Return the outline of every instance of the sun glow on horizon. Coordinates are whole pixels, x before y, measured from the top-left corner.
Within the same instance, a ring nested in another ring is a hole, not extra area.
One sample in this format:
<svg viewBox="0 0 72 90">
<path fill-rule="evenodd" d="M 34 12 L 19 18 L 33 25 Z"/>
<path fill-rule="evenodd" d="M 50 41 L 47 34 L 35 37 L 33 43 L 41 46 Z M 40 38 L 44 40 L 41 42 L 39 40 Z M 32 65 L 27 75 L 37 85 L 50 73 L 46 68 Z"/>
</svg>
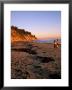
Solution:
<svg viewBox="0 0 72 90">
<path fill-rule="evenodd" d="M 36 34 L 34 35 L 39 39 L 44 39 L 47 40 L 45 39 L 56 38 L 61 38 L 61 34 L 59 33 L 43 33 L 45 34 L 41 33 Z"/>
<path fill-rule="evenodd" d="M 54 39 L 58 39 L 56 38 L 61 39 L 61 37 L 57 36 L 59 37 L 38 37 L 37 39 L 43 40 Z"/>
</svg>

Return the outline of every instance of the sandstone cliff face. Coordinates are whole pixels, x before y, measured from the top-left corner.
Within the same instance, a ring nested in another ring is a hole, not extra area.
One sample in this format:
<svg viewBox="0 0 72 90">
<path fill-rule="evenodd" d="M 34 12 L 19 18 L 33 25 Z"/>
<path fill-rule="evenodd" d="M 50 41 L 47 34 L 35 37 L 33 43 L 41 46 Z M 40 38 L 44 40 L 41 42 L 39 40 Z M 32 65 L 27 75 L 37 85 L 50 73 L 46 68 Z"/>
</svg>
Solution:
<svg viewBox="0 0 72 90">
<path fill-rule="evenodd" d="M 31 32 L 26 31 L 23 29 L 18 29 L 17 27 L 13 26 L 11 26 L 11 42 L 18 41 L 30 41 L 38 39 L 34 36 L 36 35 L 32 35 Z"/>
</svg>

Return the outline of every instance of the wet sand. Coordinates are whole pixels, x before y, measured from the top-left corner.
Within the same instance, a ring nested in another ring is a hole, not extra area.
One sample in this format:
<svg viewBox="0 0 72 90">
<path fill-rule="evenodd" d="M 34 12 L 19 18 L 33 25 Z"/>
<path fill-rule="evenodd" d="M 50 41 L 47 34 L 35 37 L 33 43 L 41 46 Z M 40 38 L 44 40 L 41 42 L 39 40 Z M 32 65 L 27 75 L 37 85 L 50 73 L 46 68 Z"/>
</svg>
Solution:
<svg viewBox="0 0 72 90">
<path fill-rule="evenodd" d="M 54 48 L 53 44 L 48 43 L 44 43 L 28 42 L 14 42 L 13 44 L 12 42 L 11 51 L 11 79 L 60 79 L 61 77 L 61 46 L 57 47 L 59 48 Z"/>
</svg>

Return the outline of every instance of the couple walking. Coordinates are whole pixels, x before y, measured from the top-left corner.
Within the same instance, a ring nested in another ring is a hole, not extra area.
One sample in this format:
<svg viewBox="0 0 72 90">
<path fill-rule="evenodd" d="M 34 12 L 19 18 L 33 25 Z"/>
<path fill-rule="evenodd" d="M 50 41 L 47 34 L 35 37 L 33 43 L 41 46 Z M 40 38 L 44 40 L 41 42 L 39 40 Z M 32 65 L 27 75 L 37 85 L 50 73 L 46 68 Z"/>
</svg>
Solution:
<svg viewBox="0 0 72 90">
<path fill-rule="evenodd" d="M 59 46 L 58 39 L 54 40 L 54 48 L 58 48 Z"/>
</svg>

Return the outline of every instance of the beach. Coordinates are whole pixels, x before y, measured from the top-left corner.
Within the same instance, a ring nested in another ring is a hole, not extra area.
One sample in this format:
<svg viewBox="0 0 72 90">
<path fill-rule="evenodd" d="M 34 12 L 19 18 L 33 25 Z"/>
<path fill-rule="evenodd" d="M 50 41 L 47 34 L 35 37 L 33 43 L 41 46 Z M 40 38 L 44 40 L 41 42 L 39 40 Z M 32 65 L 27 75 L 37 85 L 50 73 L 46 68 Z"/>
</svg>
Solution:
<svg viewBox="0 0 72 90">
<path fill-rule="evenodd" d="M 61 79 L 61 46 L 57 47 L 59 48 L 54 48 L 54 45 L 51 43 L 45 43 L 31 42 L 27 42 L 19 41 L 21 42 L 17 41 L 19 42 L 13 42 L 11 45 L 11 79 Z"/>
</svg>

